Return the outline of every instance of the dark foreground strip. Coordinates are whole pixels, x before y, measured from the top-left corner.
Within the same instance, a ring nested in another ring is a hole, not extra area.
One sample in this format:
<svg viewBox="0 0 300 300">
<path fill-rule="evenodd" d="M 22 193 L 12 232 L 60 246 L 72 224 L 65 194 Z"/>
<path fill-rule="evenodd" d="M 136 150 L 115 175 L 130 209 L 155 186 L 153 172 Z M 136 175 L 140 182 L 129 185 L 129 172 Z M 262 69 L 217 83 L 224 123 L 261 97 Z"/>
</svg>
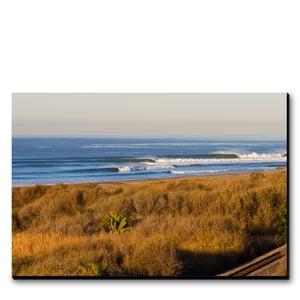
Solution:
<svg viewBox="0 0 300 300">
<path fill-rule="evenodd" d="M 249 262 L 231 270 L 224 273 L 217 275 L 220 276 L 239 276 L 237 277 L 246 276 L 284 276 L 286 271 L 286 266 L 284 266 L 286 259 L 286 245 L 284 245 L 271 251 L 261 256 L 254 259 Z"/>
</svg>

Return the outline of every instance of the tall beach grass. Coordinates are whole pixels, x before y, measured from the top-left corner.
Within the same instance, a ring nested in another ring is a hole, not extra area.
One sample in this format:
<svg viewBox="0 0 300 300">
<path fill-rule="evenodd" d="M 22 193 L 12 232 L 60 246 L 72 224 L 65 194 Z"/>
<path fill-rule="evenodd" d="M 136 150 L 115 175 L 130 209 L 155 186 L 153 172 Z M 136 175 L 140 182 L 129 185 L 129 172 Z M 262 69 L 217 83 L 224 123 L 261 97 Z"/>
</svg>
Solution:
<svg viewBox="0 0 300 300">
<path fill-rule="evenodd" d="M 143 276 L 161 276 L 200 277 L 213 276 L 285 243 L 287 232 L 287 187 L 286 168 L 274 171 L 211 176 L 110 183 L 73 184 L 68 185 L 60 184 L 50 186 L 12 187 L 12 272 L 14 276 L 116 276 L 120 277 Z M 101 221 L 110 211 L 127 218 L 130 229 L 123 233 L 105 231 L 101 226 Z"/>
</svg>

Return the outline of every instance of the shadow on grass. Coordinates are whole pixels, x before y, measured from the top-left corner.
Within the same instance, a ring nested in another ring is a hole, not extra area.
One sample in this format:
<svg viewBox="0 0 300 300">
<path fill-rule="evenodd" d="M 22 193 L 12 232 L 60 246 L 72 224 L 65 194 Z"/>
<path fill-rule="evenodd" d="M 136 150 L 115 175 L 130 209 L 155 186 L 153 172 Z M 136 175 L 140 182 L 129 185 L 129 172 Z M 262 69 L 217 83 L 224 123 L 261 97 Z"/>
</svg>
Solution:
<svg viewBox="0 0 300 300">
<path fill-rule="evenodd" d="M 229 253 L 211 253 L 195 252 L 183 250 L 179 250 L 178 255 L 182 263 L 181 277 L 193 277 L 197 278 L 206 277 L 212 277 L 236 267 L 241 264 L 253 258 L 249 253 L 227 252 Z"/>
</svg>

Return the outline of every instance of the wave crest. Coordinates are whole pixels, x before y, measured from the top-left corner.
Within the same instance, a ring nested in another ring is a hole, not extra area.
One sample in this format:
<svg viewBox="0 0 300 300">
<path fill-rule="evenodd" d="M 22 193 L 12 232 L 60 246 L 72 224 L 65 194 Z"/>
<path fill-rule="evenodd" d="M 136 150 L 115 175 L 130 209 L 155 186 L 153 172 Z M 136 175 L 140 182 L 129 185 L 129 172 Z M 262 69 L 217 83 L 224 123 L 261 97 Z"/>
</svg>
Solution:
<svg viewBox="0 0 300 300">
<path fill-rule="evenodd" d="M 176 167 L 170 164 L 160 164 L 152 163 L 154 164 L 146 163 L 142 165 L 136 165 L 119 167 L 118 170 L 120 172 L 126 172 L 145 171 L 149 171 L 162 170 L 175 168 Z"/>
</svg>

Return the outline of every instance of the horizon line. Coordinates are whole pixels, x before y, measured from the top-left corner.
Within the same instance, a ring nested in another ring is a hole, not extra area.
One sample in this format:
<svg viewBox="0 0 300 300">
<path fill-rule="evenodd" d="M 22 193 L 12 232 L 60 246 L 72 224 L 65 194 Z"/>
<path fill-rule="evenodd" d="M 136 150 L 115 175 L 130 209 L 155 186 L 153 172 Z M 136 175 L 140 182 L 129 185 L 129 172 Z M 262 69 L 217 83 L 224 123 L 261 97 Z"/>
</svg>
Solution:
<svg viewBox="0 0 300 300">
<path fill-rule="evenodd" d="M 194 139 L 217 138 L 237 138 L 241 139 L 258 138 L 256 139 L 269 138 L 287 140 L 287 135 L 148 135 L 144 136 L 140 135 L 57 135 L 53 135 L 12 135 L 12 138 L 69 138 L 102 138 L 111 139 L 115 138 L 124 139 L 132 139 L 136 138 L 141 139 L 158 139 L 162 138 L 177 139 L 175 138 L 185 139 L 196 138 Z"/>
</svg>

